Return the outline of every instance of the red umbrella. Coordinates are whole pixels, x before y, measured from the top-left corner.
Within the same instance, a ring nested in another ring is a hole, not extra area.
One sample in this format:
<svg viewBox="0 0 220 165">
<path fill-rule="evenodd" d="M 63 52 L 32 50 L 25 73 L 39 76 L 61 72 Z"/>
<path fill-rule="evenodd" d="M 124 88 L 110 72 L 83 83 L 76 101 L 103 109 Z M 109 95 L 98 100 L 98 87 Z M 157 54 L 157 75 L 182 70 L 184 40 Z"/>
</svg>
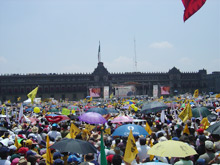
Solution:
<svg viewBox="0 0 220 165">
<path fill-rule="evenodd" d="M 57 123 L 61 121 L 70 120 L 70 118 L 65 115 L 60 115 L 52 114 L 50 115 L 46 115 L 45 117 L 49 122 L 53 123 Z"/>
</svg>

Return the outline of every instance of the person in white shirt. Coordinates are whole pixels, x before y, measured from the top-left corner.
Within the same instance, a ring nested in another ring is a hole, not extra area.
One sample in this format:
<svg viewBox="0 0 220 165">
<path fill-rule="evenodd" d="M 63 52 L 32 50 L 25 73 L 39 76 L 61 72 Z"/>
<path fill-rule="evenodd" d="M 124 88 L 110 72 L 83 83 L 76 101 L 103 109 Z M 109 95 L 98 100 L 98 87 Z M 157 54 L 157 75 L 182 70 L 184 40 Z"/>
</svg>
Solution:
<svg viewBox="0 0 220 165">
<path fill-rule="evenodd" d="M 151 156 L 147 154 L 147 152 L 150 148 L 146 143 L 146 138 L 144 137 L 140 137 L 139 140 L 140 146 L 137 148 L 138 150 L 137 158 L 136 159 L 138 163 L 140 162 L 141 163 L 145 161 L 146 159 L 150 157 Z"/>
<path fill-rule="evenodd" d="M 53 125 L 52 123 L 52 127 L 51 131 L 48 132 L 48 134 L 51 139 L 51 140 L 55 141 L 55 139 L 59 136 L 61 136 L 61 133 L 57 131 L 57 129 L 58 125 L 54 123 Z"/>
</svg>

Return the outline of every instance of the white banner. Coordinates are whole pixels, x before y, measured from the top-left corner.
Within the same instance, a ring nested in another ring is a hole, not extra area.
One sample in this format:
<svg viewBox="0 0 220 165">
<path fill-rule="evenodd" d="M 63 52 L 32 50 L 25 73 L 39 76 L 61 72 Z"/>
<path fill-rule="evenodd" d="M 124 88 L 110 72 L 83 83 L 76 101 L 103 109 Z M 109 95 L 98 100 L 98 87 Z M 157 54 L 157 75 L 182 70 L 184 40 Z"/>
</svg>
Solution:
<svg viewBox="0 0 220 165">
<path fill-rule="evenodd" d="M 109 86 L 104 86 L 104 90 L 103 93 L 104 91 L 103 97 L 104 95 L 104 99 L 108 99 L 109 97 Z"/>
<path fill-rule="evenodd" d="M 158 98 L 158 85 L 153 85 L 153 96 L 154 98 Z"/>
</svg>

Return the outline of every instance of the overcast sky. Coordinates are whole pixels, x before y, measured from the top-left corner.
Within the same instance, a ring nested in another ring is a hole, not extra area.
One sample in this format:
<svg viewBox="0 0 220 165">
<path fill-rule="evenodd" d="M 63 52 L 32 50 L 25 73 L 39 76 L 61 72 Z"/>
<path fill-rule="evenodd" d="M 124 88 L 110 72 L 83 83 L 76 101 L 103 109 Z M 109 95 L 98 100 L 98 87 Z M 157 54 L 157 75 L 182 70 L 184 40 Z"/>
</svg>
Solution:
<svg viewBox="0 0 220 165">
<path fill-rule="evenodd" d="M 202 8 L 184 23 L 183 18 L 184 7 L 181 0 L 0 0 L 0 74 L 11 73 L 92 73 L 97 66 L 98 60 L 98 52 L 99 40 L 101 44 L 101 60 L 110 73 L 121 72 L 132 72 L 136 71 L 145 72 L 167 72 L 175 66 L 182 72 L 196 72 L 201 69 L 205 68 L 209 74 L 215 71 L 220 71 L 220 0 L 207 0 Z M 135 67 L 135 58 L 137 62 L 137 67 Z"/>
</svg>

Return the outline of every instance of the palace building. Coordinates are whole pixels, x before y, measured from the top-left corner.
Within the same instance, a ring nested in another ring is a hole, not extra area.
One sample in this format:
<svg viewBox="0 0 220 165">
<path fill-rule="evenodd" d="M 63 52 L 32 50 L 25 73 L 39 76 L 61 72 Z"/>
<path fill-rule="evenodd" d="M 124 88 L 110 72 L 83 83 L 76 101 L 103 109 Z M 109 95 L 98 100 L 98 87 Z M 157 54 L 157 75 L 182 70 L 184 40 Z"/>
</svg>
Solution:
<svg viewBox="0 0 220 165">
<path fill-rule="evenodd" d="M 11 100 L 11 102 L 16 102 L 18 97 L 21 97 L 21 100 L 27 100 L 27 94 L 37 86 L 39 86 L 37 97 L 45 98 L 49 98 L 75 100 L 83 99 L 88 96 L 97 89 L 98 93 L 97 97 L 104 98 L 102 97 L 108 98 L 112 93 L 116 96 L 122 97 L 127 95 L 128 96 L 144 95 L 161 97 L 161 95 L 170 96 L 186 93 L 188 92 L 193 93 L 195 89 L 199 89 L 199 93 L 204 93 L 209 94 L 209 92 L 220 93 L 220 72 L 212 72 L 212 74 L 207 74 L 207 70 L 203 69 L 196 72 L 184 73 L 175 67 L 174 67 L 167 72 L 155 73 L 132 72 L 118 73 L 109 73 L 102 62 L 99 61 L 97 66 L 91 74 L 42 74 L 29 74 L 21 75 L 23 74 L 0 75 L 0 100 L 2 101 Z M 169 93 L 163 93 L 164 88 Z M 131 90 L 129 94 L 128 90 Z"/>
</svg>

